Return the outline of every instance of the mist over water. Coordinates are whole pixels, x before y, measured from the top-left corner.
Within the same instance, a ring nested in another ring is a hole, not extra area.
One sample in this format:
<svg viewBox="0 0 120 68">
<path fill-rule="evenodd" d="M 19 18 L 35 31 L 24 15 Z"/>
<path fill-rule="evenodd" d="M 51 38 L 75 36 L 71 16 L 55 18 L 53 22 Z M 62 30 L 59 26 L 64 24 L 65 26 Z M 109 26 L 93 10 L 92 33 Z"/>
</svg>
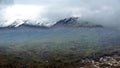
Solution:
<svg viewBox="0 0 120 68">
<path fill-rule="evenodd" d="M 10 5 L 4 5 L 3 7 L 2 3 L 0 6 L 2 7 L 0 10 L 0 27 L 6 27 L 10 25 L 12 25 L 16 22 L 17 23 L 16 27 L 17 27 L 22 24 L 39 25 L 43 25 L 50 26 L 57 22 L 58 21 L 65 18 L 72 17 L 79 17 L 83 20 L 96 23 L 100 23 L 99 24 L 111 27 L 116 27 L 117 29 L 120 25 L 120 18 L 119 20 L 120 14 L 120 10 L 119 6 L 120 2 L 119 0 L 43 0 L 32 0 L 28 1 L 22 0 L 14 0 L 14 4 Z M 23 20 L 30 20 L 30 22 L 25 23 Z"/>
</svg>

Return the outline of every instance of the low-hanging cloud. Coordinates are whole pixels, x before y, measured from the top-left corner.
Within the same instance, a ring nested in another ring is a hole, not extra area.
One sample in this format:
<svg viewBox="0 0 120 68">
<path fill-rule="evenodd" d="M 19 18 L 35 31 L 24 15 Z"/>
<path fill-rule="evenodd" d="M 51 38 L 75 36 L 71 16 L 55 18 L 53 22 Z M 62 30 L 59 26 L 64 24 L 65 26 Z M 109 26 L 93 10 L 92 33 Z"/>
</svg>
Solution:
<svg viewBox="0 0 120 68">
<path fill-rule="evenodd" d="M 118 0 L 29 0 L 31 1 L 23 0 L 15 0 L 14 3 L 14 4 L 19 5 L 17 4 L 24 5 L 37 5 L 47 7 L 42 11 L 44 12 L 40 13 L 40 18 L 42 18 L 49 21 L 49 23 L 53 23 L 61 19 L 69 17 L 79 17 L 84 20 L 92 22 L 101 24 L 107 26 L 115 27 L 119 27 L 120 25 L 120 18 L 119 20 L 120 14 L 120 10 L 119 5 L 120 7 L 120 1 Z"/>
</svg>

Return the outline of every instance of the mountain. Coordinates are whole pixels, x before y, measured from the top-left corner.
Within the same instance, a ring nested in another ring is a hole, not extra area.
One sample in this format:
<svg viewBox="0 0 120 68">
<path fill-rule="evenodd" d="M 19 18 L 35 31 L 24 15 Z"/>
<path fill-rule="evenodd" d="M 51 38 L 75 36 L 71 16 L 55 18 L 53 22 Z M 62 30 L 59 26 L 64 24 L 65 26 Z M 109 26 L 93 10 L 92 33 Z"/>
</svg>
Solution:
<svg viewBox="0 0 120 68">
<path fill-rule="evenodd" d="M 65 27 L 69 27 L 74 28 L 72 27 L 76 28 L 83 27 L 89 28 L 96 27 L 104 27 L 102 25 L 93 23 L 91 22 L 86 21 L 82 20 L 80 19 L 82 18 L 76 17 L 71 17 L 63 19 L 62 19 L 58 21 L 54 24 L 48 23 L 41 21 L 40 22 L 36 21 L 26 20 L 22 20 L 18 19 L 13 22 L 12 20 L 13 24 L 12 22 L 9 26 L 6 26 L 5 28 L 9 28 L 9 29 L 12 28 L 17 28 L 15 29 L 19 28 L 23 28 L 21 29 L 26 28 L 24 29 L 28 28 L 30 29 L 31 28 L 55 28 L 60 27 L 58 28 Z M 0 27 L 1 28 L 3 28 L 5 27 L 3 27 Z"/>
<path fill-rule="evenodd" d="M 57 22 L 55 22 L 57 23 L 52 26 L 54 27 L 104 27 L 102 25 L 93 23 L 86 21 L 81 20 L 79 17 L 71 17 L 67 18 L 60 20 Z"/>
</svg>

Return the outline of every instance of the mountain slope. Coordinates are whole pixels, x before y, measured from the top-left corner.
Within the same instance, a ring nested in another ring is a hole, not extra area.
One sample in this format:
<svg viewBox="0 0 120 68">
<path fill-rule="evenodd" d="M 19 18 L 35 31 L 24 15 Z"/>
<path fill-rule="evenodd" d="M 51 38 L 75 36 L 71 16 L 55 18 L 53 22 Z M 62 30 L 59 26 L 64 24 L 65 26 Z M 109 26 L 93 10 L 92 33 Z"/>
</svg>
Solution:
<svg viewBox="0 0 120 68">
<path fill-rule="evenodd" d="M 90 28 L 95 27 L 103 27 L 103 25 L 98 24 L 87 21 L 85 21 L 78 17 L 70 17 L 68 18 L 62 19 L 58 21 L 54 24 L 49 22 L 48 24 L 48 22 L 38 21 L 24 20 L 19 20 L 19 19 L 14 21 L 14 22 L 7 26 L 6 27 L 6 28 L 10 28 L 13 27 L 11 28 L 15 27 L 17 28 L 24 27 L 28 27 L 26 28 L 31 27 L 29 28 L 33 27 L 37 28 L 35 27 L 42 28 L 51 28 L 56 27 L 54 28 L 59 27 L 76 27 L 74 28 L 83 27 L 89 28 L 92 27 Z M 3 26 L 2 28 L 4 28 Z"/>
<path fill-rule="evenodd" d="M 81 20 L 79 17 L 69 17 L 71 18 L 66 18 L 59 21 L 55 24 L 54 23 L 53 27 L 63 27 L 61 26 L 66 27 L 104 27 L 102 25 L 93 23 L 86 21 Z"/>
</svg>

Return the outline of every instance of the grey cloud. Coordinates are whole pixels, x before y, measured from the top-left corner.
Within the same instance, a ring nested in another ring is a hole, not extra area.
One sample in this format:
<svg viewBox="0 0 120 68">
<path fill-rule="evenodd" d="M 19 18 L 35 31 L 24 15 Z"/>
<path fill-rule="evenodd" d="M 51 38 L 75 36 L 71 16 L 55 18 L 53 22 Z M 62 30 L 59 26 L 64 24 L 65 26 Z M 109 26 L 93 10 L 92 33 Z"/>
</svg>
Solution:
<svg viewBox="0 0 120 68">
<path fill-rule="evenodd" d="M 52 22 L 54 22 L 63 18 L 73 16 L 80 16 L 81 18 L 82 19 L 93 22 L 98 23 L 105 24 L 103 25 L 110 26 L 119 27 L 120 25 L 120 10 L 119 5 L 120 7 L 120 1 L 118 0 L 15 0 L 15 4 L 24 4 L 39 5 L 46 6 L 47 4 L 47 7 L 44 13 L 43 13 L 41 17 L 46 18 L 52 20 Z"/>
</svg>

